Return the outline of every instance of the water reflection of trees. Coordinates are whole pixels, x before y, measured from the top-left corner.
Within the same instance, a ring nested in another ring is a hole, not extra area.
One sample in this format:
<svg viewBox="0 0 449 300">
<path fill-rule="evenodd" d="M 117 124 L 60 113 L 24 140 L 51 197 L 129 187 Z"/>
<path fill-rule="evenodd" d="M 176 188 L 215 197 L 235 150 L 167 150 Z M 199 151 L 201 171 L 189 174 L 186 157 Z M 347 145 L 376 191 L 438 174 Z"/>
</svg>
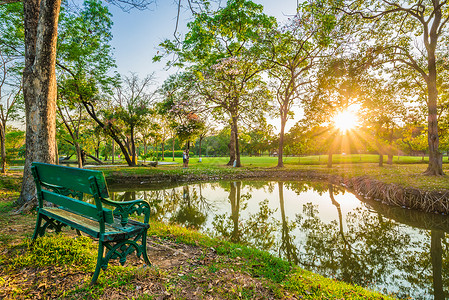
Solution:
<svg viewBox="0 0 449 300">
<path fill-rule="evenodd" d="M 176 187 L 160 190 L 133 191 L 119 192 L 112 193 L 112 196 L 118 201 L 125 201 L 133 199 L 143 199 L 149 202 L 152 209 L 152 219 L 160 221 L 166 221 L 197 229 L 201 227 L 206 221 L 208 213 L 212 210 L 213 206 L 202 194 L 202 183 L 195 185 L 185 185 L 181 187 Z"/>
<path fill-rule="evenodd" d="M 248 202 L 252 197 L 250 192 L 242 194 L 242 181 L 228 183 L 227 188 L 229 191 L 229 196 L 228 198 L 231 208 L 230 214 L 225 213 L 216 215 L 212 223 L 213 229 L 211 234 L 223 237 L 233 242 L 242 244 L 251 245 L 260 249 L 269 251 L 273 249 L 275 244 L 275 233 L 280 224 L 273 216 L 275 210 L 269 208 L 267 198 L 259 203 L 259 211 L 256 213 L 249 213 L 247 219 L 241 220 L 240 218 L 243 212 L 247 210 L 248 206 Z"/>
<path fill-rule="evenodd" d="M 394 285 L 394 292 L 400 297 L 411 295 L 425 299 L 446 299 L 449 282 L 449 245 L 446 232 L 449 227 L 449 220 L 447 216 L 436 216 L 432 214 L 413 213 L 412 211 L 387 206 L 374 202 L 368 202 L 368 208 L 361 206 L 344 215 L 342 209 L 344 200 L 336 196 L 348 193 L 344 188 L 323 182 L 243 182 L 237 181 L 208 184 L 209 189 L 217 189 L 217 193 L 224 191 L 229 208 L 228 212 L 215 215 L 208 231 L 211 235 L 223 237 L 231 241 L 252 246 L 272 252 L 294 263 L 324 275 L 364 286 L 380 288 L 389 287 L 385 292 L 391 292 Z M 115 195 L 116 200 L 131 200 L 137 198 L 147 199 L 154 208 L 154 218 L 203 229 L 208 215 L 214 215 L 214 204 L 202 196 L 202 184 L 198 184 L 155 191 L 135 191 Z M 289 219 L 284 196 L 285 189 L 299 194 L 312 190 L 323 197 L 327 193 L 335 214 L 335 220 L 330 222 L 323 221 L 315 203 L 307 203 L 294 219 Z M 279 216 L 275 218 L 277 197 L 273 194 L 269 207 L 269 201 L 252 198 L 252 193 L 263 191 L 272 194 L 278 186 Z M 408 229 L 403 224 L 421 228 L 421 232 L 416 236 Z M 257 212 L 249 210 L 255 203 L 259 204 Z"/>
</svg>

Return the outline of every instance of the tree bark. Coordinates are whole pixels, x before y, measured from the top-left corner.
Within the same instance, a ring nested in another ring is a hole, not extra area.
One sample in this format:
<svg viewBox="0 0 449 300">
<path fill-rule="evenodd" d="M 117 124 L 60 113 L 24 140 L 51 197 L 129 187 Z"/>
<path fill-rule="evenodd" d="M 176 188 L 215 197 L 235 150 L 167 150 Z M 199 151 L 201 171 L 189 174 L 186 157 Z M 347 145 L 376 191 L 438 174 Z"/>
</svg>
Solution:
<svg viewBox="0 0 449 300">
<path fill-rule="evenodd" d="M 428 93 L 428 134 L 429 156 L 429 164 L 427 169 L 424 174 L 427 175 L 444 175 L 442 168 L 442 155 L 439 151 L 439 145 L 437 105 L 438 96 L 437 81 L 436 54 L 436 48 L 439 35 L 438 31 L 441 27 L 442 13 L 439 1 L 433 2 L 434 6 L 434 19 L 429 31 L 426 25 L 424 32 L 424 43 L 426 47 L 427 53 L 428 77 L 426 78 Z"/>
<path fill-rule="evenodd" d="M 3 123 L 0 128 L 0 135 L 1 153 L 1 170 L 2 174 L 6 174 L 6 144 L 5 146 L 6 140 L 6 125 L 7 124 Z"/>
<path fill-rule="evenodd" d="M 278 162 L 277 167 L 282 168 L 280 167 L 284 167 L 283 161 L 283 157 L 284 139 L 284 134 L 285 130 L 286 120 L 284 117 L 281 117 L 281 127 L 279 143 L 278 158 Z"/>
<path fill-rule="evenodd" d="M 172 153 L 173 159 L 171 160 L 175 161 L 175 149 L 174 151 L 175 147 L 175 138 L 173 135 L 172 142 Z"/>
<path fill-rule="evenodd" d="M 393 154 L 389 152 L 387 156 L 387 164 L 392 165 L 393 163 Z M 391 149 L 390 150 L 391 152 Z"/>
<path fill-rule="evenodd" d="M 77 158 L 78 168 L 83 168 L 83 162 L 82 157 L 81 150 L 80 146 L 78 142 L 74 140 L 73 142 L 76 150 L 76 154 Z"/>
<path fill-rule="evenodd" d="M 112 164 L 114 164 L 115 160 L 115 141 L 113 138 L 112 143 Z"/>
<path fill-rule="evenodd" d="M 383 167 L 383 154 L 381 153 L 379 153 L 379 164 L 378 162 L 379 167 Z"/>
<path fill-rule="evenodd" d="M 238 118 L 236 117 L 232 117 L 232 123 L 231 127 L 233 128 L 231 131 L 231 136 L 233 133 L 234 137 L 234 156 L 236 163 L 235 167 L 241 167 L 240 154 L 239 146 L 238 133 Z"/>
<path fill-rule="evenodd" d="M 136 150 L 134 135 L 134 128 L 135 127 L 131 126 L 130 131 L 130 136 L 131 150 L 132 160 L 133 166 L 136 166 L 137 163 Z"/>
<path fill-rule="evenodd" d="M 235 140 L 235 136 L 234 132 L 235 128 L 234 129 L 233 123 L 231 123 L 231 127 L 230 140 L 229 145 L 228 143 L 230 159 L 228 163 L 226 164 L 229 166 L 233 166 L 234 162 L 236 159 L 236 153 Z"/>
<path fill-rule="evenodd" d="M 55 71 L 58 20 L 61 0 L 24 0 L 25 55 L 25 67 L 23 73 L 23 89 L 25 106 L 26 126 L 26 154 L 22 187 L 21 193 L 17 204 L 30 204 L 36 199 L 36 192 L 31 173 L 31 163 L 35 161 L 55 164 L 56 101 L 57 89 Z"/>
<path fill-rule="evenodd" d="M 428 88 L 428 134 L 429 156 L 429 162 L 428 167 L 424 174 L 429 175 L 444 175 L 442 168 L 442 153 L 439 152 L 439 138 L 438 131 L 437 108 L 437 104 L 438 94 L 436 80 L 436 70 L 435 55 L 429 55 L 429 76 L 427 84 Z"/>
<path fill-rule="evenodd" d="M 332 149 L 329 149 L 328 156 L 327 166 L 328 168 L 332 168 L 332 155 L 333 157 Z"/>
</svg>

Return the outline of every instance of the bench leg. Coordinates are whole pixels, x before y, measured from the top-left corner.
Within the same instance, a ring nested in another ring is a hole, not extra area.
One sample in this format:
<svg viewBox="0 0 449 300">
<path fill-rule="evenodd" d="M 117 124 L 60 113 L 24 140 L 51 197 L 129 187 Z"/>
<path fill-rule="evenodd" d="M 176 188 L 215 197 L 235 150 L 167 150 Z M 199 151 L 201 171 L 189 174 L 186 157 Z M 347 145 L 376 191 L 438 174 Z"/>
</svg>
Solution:
<svg viewBox="0 0 449 300">
<path fill-rule="evenodd" d="M 46 228 L 46 226 L 43 227 L 41 226 L 42 222 L 42 216 L 38 211 L 37 216 L 37 217 L 35 229 L 33 235 L 32 240 L 34 240 L 39 236 L 43 236 Z"/>
<path fill-rule="evenodd" d="M 142 246 L 141 244 L 142 250 L 142 255 L 145 262 L 148 266 L 150 266 L 152 265 L 148 257 L 147 248 L 147 234 L 146 230 L 143 234 L 142 239 Z"/>
<path fill-rule="evenodd" d="M 96 267 L 95 272 L 91 281 L 92 286 L 96 282 L 100 272 L 102 268 L 103 259 L 104 249 L 103 242 L 101 241 L 99 241 L 99 245 L 97 259 L 97 263 Z"/>
</svg>

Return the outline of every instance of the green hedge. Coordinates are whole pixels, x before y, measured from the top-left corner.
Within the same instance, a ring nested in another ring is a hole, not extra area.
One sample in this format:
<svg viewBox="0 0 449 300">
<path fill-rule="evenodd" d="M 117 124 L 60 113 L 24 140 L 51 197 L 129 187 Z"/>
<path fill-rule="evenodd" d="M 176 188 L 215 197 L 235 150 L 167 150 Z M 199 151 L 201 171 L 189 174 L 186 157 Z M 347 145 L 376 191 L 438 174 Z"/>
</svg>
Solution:
<svg viewBox="0 0 449 300">
<path fill-rule="evenodd" d="M 164 152 L 164 158 L 174 157 L 173 156 L 173 152 L 171 150 L 167 150 L 165 151 Z M 175 157 L 182 157 L 183 151 L 184 150 L 176 150 L 174 151 Z M 158 152 L 158 157 L 160 158 L 162 157 L 162 153 L 160 152 Z M 153 154 L 153 153 L 149 151 L 148 153 L 151 157 L 152 156 L 156 153 Z M 192 157 L 194 156 L 192 152 L 190 152 L 190 157 Z"/>
<path fill-rule="evenodd" d="M 183 151 L 184 150 L 175 150 L 174 153 L 175 157 L 182 157 Z M 171 157 L 173 156 L 173 152 L 171 151 L 167 150 L 165 151 L 164 152 L 164 157 Z M 161 153 L 159 153 L 159 157 L 161 157 Z"/>
</svg>

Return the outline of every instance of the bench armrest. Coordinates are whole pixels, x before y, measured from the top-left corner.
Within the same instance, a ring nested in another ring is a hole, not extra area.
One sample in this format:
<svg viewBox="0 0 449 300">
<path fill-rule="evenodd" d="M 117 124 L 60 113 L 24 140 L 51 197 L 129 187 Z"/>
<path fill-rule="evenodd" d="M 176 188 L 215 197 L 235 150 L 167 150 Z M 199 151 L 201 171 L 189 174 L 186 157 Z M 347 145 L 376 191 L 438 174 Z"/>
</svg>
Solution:
<svg viewBox="0 0 449 300">
<path fill-rule="evenodd" d="M 121 216 L 121 225 L 124 226 L 128 223 L 129 215 L 136 213 L 138 215 L 144 214 L 144 223 L 148 225 L 150 214 L 150 208 L 149 204 L 145 201 L 141 200 L 126 201 L 120 202 L 116 201 L 106 198 L 102 198 L 102 202 L 109 205 L 116 207 L 113 212 L 114 216 Z"/>
</svg>

